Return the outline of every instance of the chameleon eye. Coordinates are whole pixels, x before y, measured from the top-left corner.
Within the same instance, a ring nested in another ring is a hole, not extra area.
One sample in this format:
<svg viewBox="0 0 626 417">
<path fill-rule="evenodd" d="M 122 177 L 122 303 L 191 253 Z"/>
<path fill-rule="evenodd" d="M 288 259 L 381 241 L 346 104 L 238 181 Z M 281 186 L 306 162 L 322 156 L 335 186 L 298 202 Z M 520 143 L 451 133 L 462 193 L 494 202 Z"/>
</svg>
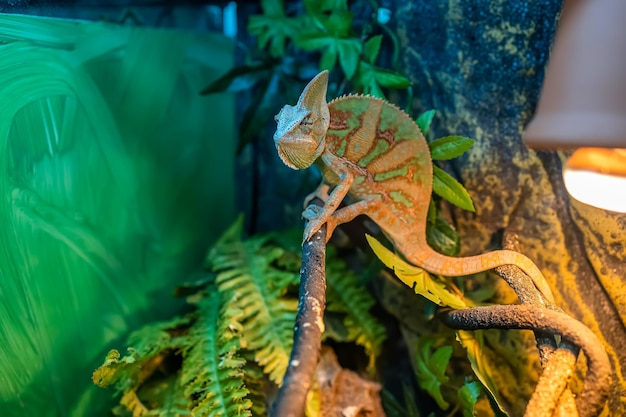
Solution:
<svg viewBox="0 0 626 417">
<path fill-rule="evenodd" d="M 302 120 L 301 125 L 309 126 L 313 124 L 314 122 L 314 121 L 313 117 L 309 116 L 308 116 Z"/>
</svg>

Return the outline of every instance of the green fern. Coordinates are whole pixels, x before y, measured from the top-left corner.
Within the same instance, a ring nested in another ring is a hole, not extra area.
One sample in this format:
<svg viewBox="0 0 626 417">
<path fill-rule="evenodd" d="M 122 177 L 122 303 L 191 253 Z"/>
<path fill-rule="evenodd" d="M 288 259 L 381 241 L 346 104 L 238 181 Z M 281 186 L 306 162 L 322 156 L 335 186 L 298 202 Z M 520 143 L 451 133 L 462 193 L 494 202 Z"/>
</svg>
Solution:
<svg viewBox="0 0 626 417">
<path fill-rule="evenodd" d="M 357 285 L 358 279 L 355 273 L 349 270 L 344 262 L 337 258 L 333 258 L 333 252 L 329 250 L 329 259 L 326 266 L 327 276 L 327 311 L 343 313 L 345 317 L 343 323 L 349 333 L 344 341 L 353 341 L 364 348 L 370 359 L 370 367 L 374 366 L 374 361 L 381 351 L 386 336 L 385 329 L 369 312 L 375 303 L 371 295 L 361 286 Z"/>
<path fill-rule="evenodd" d="M 102 387 L 115 385 L 119 393 L 137 389 L 141 383 L 152 374 L 148 371 L 154 368 L 153 363 L 159 363 L 174 350 L 178 349 L 183 343 L 181 339 L 172 336 L 172 331 L 179 327 L 187 325 L 189 321 L 188 317 L 177 317 L 172 320 L 145 326 L 131 335 L 128 341 L 129 345 L 128 354 L 122 358 L 118 350 L 113 349 L 107 354 L 104 364 L 94 371 L 92 378 L 94 383 Z"/>
<path fill-rule="evenodd" d="M 284 297 L 289 286 L 297 281 L 297 275 L 274 267 L 273 263 L 283 255 L 283 249 L 266 244 L 268 237 L 253 237 L 245 241 L 241 240 L 242 219 L 240 218 L 225 234 L 215 246 L 207 258 L 208 267 L 217 274 L 216 283 L 228 305 L 227 311 L 239 310 L 243 312 L 240 322 L 245 329 L 242 336 L 246 349 L 253 351 L 257 362 L 273 382 L 280 384 L 288 364 L 291 349 L 297 302 L 295 298 Z"/>
<path fill-rule="evenodd" d="M 102 386 L 115 385 L 122 395 L 120 403 L 135 416 L 195 416 L 206 417 L 266 415 L 267 377 L 279 385 L 289 362 L 298 299 L 291 292 L 298 282 L 301 260 L 295 246 L 286 241 L 272 240 L 272 235 L 242 239 L 242 221 L 241 217 L 219 240 L 207 255 L 206 266 L 211 276 L 184 287 L 188 302 L 195 306 L 195 310 L 183 317 L 145 327 L 130 336 L 128 355 L 123 357 L 115 350 L 110 352 L 105 362 L 94 374 L 94 382 Z M 356 275 L 330 249 L 327 262 L 328 308 L 341 321 L 342 333 L 328 336 L 343 342 L 353 342 L 364 347 L 372 366 L 385 337 L 384 329 L 369 312 L 375 302 L 366 290 L 359 286 Z M 168 370 L 162 366 L 174 355 L 182 356 L 182 367 Z"/>
<path fill-rule="evenodd" d="M 129 344 L 133 346 L 128 348 L 128 354 L 122 357 L 117 350 L 112 350 L 108 353 L 104 364 L 95 371 L 92 378 L 97 385 L 104 387 L 114 384 L 118 393 L 123 393 L 120 403 L 136 417 L 147 415 L 188 416 L 187 400 L 177 378 L 172 379 L 154 378 L 156 371 L 164 362 L 185 344 L 185 338 L 175 335 L 189 324 L 191 317 L 186 316 L 181 318 L 177 317 L 172 320 L 147 326 L 133 333 L 129 339 Z M 151 389 L 155 384 L 159 384 L 158 391 L 159 401 L 152 401 L 150 397 Z M 145 404 L 150 403 L 150 408 Z"/>
<path fill-rule="evenodd" d="M 242 316 L 242 312 L 233 310 L 225 303 L 220 310 L 220 293 L 214 290 L 199 300 L 197 313 L 198 319 L 188 331 L 188 348 L 183 351 L 182 383 L 187 397 L 193 399 L 190 408 L 193 416 L 201 417 L 251 416 L 252 402 L 246 398 L 249 392 L 244 386 L 243 380 L 245 360 L 238 355 L 240 344 L 239 334 L 241 327 L 236 320 Z"/>
</svg>

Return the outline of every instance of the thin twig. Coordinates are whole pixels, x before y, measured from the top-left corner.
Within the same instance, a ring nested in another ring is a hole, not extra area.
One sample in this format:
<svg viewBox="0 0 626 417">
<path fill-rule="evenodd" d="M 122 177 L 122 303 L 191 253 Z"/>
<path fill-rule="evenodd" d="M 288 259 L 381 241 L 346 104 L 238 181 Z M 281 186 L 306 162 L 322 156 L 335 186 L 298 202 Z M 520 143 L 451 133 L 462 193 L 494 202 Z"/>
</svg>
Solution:
<svg viewBox="0 0 626 417">
<path fill-rule="evenodd" d="M 325 223 L 318 232 L 302 244 L 302 265 L 300 273 L 300 281 L 298 309 L 294 331 L 294 342 L 289 363 L 281 386 L 271 412 L 271 417 L 302 417 L 304 413 L 307 395 L 312 385 L 315 372 L 320 357 L 321 345 L 321 336 L 324 330 L 323 316 L 326 302 L 325 294 L 326 286 L 325 270 L 326 234 Z"/>
<path fill-rule="evenodd" d="M 601 342 L 594 333 L 581 323 L 564 313 L 528 305 L 492 305 L 494 306 L 478 307 L 446 312 L 443 316 L 443 321 L 449 326 L 456 329 L 471 330 L 499 328 L 500 329 L 524 329 L 559 334 L 566 340 L 574 345 L 579 346 L 587 357 L 588 367 L 587 374 L 582 392 L 576 401 L 579 415 L 583 417 L 597 416 L 607 399 L 612 377 L 612 372 L 610 362 Z"/>
</svg>

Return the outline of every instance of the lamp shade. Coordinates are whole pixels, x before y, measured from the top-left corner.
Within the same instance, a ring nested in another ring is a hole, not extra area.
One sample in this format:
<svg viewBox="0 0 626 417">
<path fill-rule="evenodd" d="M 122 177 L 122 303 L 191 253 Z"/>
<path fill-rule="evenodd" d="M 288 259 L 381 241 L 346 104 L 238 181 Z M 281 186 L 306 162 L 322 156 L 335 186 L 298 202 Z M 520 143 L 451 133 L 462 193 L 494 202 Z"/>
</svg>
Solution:
<svg viewBox="0 0 626 417">
<path fill-rule="evenodd" d="M 586 147 L 626 148 L 626 23 L 626 0 L 565 0 L 563 18 L 559 28 L 545 78 L 542 92 L 536 113 L 524 135 L 524 141 L 529 147 L 559 149 Z"/>
</svg>

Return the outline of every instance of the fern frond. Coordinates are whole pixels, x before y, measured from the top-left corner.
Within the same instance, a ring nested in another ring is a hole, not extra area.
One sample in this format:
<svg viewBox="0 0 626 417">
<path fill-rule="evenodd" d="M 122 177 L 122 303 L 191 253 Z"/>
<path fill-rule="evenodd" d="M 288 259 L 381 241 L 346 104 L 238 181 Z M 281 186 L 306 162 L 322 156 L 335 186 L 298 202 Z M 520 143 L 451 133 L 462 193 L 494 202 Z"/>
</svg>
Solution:
<svg viewBox="0 0 626 417">
<path fill-rule="evenodd" d="M 268 415 L 268 411 L 266 405 L 268 401 L 266 384 L 269 382 L 264 377 L 263 369 L 254 361 L 254 353 L 245 350 L 240 353 L 246 361 L 244 376 L 244 383 L 249 392 L 248 398 L 252 401 L 252 405 L 251 412 L 253 417 L 264 417 Z"/>
<path fill-rule="evenodd" d="M 363 287 L 357 285 L 358 278 L 355 273 L 349 270 L 344 262 L 337 258 L 333 258 L 333 253 L 329 251 L 327 265 L 327 310 L 331 312 L 340 312 L 345 314 L 344 324 L 348 332 L 347 341 L 353 341 L 364 348 L 370 359 L 370 366 L 374 366 L 374 360 L 381 351 L 383 343 L 386 337 L 385 329 L 369 312 L 375 301 Z"/>
<path fill-rule="evenodd" d="M 297 281 L 298 275 L 275 268 L 274 263 L 285 252 L 281 249 L 267 244 L 267 237 L 255 237 L 241 241 L 241 226 L 236 223 L 215 246 L 210 252 L 207 261 L 208 266 L 217 274 L 216 283 L 228 306 L 227 311 L 243 311 L 240 321 L 244 328 L 243 341 L 247 350 L 254 351 L 255 359 L 272 381 L 280 384 L 287 366 L 292 345 L 292 337 L 298 300 L 284 297 L 288 287 Z"/>
<path fill-rule="evenodd" d="M 183 363 L 181 380 L 186 396 L 192 400 L 190 408 L 194 417 L 211 417 L 250 416 L 251 401 L 246 398 L 249 392 L 244 386 L 242 369 L 246 361 L 239 356 L 240 342 L 238 331 L 240 327 L 235 320 L 243 314 L 225 305 L 220 308 L 220 294 L 214 290 L 200 300 L 198 307 L 198 319 L 189 329 L 189 348 L 183 351 Z"/>
<path fill-rule="evenodd" d="M 169 353 L 181 347 L 182 339 L 172 336 L 172 330 L 186 325 L 191 321 L 189 317 L 177 317 L 172 320 L 148 325 L 133 333 L 129 338 L 129 345 L 128 354 L 122 357 L 118 351 L 114 349 L 107 354 L 104 364 L 94 371 L 92 378 L 93 382 L 102 387 L 115 385 L 118 392 L 128 392 L 137 388 L 143 381 L 147 379 Z"/>
<path fill-rule="evenodd" d="M 147 415 L 149 416 L 172 417 L 190 417 L 189 404 L 190 402 L 185 393 L 181 380 L 181 372 L 179 371 L 158 379 L 147 381 L 138 392 L 138 395 L 141 399 L 143 403 L 148 404 L 151 408 Z"/>
</svg>

